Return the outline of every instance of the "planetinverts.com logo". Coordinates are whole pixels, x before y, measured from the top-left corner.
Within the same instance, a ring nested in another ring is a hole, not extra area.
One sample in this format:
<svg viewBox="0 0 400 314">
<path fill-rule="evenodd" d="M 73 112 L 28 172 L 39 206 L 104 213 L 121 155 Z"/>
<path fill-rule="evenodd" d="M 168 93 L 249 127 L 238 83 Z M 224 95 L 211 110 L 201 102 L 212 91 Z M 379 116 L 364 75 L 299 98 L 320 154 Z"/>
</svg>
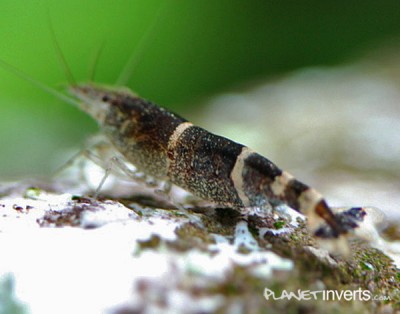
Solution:
<svg viewBox="0 0 400 314">
<path fill-rule="evenodd" d="M 339 301 L 343 300 L 348 301 L 356 300 L 361 301 L 366 301 L 375 300 L 384 301 L 391 300 L 389 296 L 374 295 L 368 290 L 364 290 L 360 288 L 356 290 L 315 290 L 317 291 L 309 290 L 304 290 L 298 289 L 296 292 L 292 291 L 283 290 L 279 293 L 268 288 L 265 288 L 263 295 L 266 300 L 281 300 L 285 299 L 289 300 L 294 299 L 299 300 L 312 300 L 335 301 Z"/>
</svg>

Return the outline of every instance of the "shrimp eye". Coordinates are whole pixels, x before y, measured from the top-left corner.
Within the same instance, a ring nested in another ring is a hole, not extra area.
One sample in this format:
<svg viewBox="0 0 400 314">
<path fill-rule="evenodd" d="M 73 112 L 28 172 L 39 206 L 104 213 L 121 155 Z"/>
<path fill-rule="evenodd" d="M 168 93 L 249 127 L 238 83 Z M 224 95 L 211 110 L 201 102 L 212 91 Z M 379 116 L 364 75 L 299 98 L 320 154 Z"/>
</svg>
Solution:
<svg viewBox="0 0 400 314">
<path fill-rule="evenodd" d="M 110 100 L 109 96 L 105 95 L 102 97 L 102 101 L 104 102 L 108 102 Z"/>
</svg>

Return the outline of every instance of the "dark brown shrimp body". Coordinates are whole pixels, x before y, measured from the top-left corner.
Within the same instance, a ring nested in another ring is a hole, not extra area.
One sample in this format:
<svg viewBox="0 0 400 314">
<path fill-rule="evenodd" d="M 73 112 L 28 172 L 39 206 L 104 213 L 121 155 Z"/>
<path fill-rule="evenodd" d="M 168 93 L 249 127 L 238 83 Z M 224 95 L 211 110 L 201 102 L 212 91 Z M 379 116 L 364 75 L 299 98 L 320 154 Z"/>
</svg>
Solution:
<svg viewBox="0 0 400 314">
<path fill-rule="evenodd" d="M 355 227 L 354 223 L 347 223 L 335 216 L 321 195 L 317 191 L 302 183 L 267 159 L 247 147 L 223 137 L 216 135 L 196 126 L 179 116 L 163 108 L 137 96 L 127 89 L 111 89 L 107 87 L 87 84 L 83 84 L 70 87 L 71 93 L 82 102 L 81 108 L 93 116 L 98 122 L 102 131 L 120 153 L 140 170 L 159 179 L 168 181 L 204 199 L 209 200 L 219 205 L 240 208 L 265 206 L 269 203 L 275 204 L 284 203 L 307 216 L 311 229 L 316 231 L 322 218 L 330 227 L 328 237 L 336 237 Z"/>
</svg>

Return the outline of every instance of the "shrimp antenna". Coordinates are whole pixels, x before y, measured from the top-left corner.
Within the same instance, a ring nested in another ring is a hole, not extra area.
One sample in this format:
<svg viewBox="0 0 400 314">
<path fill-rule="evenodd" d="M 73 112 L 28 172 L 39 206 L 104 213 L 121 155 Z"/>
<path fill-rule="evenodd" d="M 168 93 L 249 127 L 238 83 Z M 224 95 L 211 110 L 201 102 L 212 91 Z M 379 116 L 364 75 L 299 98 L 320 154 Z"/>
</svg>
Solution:
<svg viewBox="0 0 400 314">
<path fill-rule="evenodd" d="M 162 14 L 167 6 L 167 1 L 165 1 L 163 5 L 160 6 L 157 12 L 150 25 L 147 29 L 145 33 L 141 38 L 136 46 L 135 52 L 131 54 L 131 56 L 123 68 L 116 82 L 116 85 L 121 86 L 126 85 L 139 63 L 143 55 L 155 34 L 155 30 L 156 26 L 160 23 L 160 18 L 166 14 L 162 15 Z"/>
<path fill-rule="evenodd" d="M 48 8 L 47 11 L 47 19 L 50 32 L 52 41 L 55 49 L 56 54 L 62 66 L 63 70 L 64 73 L 68 81 L 71 85 L 76 85 L 76 80 L 75 80 L 69 67 L 65 57 L 57 40 L 53 25 L 53 24 L 49 10 Z"/>
<path fill-rule="evenodd" d="M 57 90 L 50 87 L 39 81 L 34 79 L 27 74 L 23 72 L 15 67 L 0 59 L 0 66 L 4 69 L 12 73 L 23 80 L 27 81 L 28 82 L 46 92 L 54 96 L 59 99 L 75 106 L 80 107 L 80 103 L 72 98 L 62 93 Z"/>
<path fill-rule="evenodd" d="M 93 57 L 90 67 L 88 69 L 88 75 L 89 81 L 95 81 L 95 76 L 97 68 L 98 62 L 102 53 L 105 44 L 104 41 L 103 41 L 94 54 Z"/>
</svg>

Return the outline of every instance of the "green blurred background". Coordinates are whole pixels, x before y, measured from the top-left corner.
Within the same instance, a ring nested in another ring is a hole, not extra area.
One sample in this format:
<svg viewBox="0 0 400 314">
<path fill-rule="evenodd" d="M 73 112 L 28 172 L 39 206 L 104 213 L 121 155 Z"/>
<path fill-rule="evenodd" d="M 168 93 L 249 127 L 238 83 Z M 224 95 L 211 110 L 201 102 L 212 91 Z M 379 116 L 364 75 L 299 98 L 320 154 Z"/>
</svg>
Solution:
<svg viewBox="0 0 400 314">
<path fill-rule="evenodd" d="M 103 47 L 101 56 L 96 68 L 96 81 L 113 84 L 153 21 L 157 20 L 141 56 L 140 61 L 127 85 L 142 96 L 181 113 L 188 112 L 213 95 L 274 77 L 299 68 L 316 65 L 337 65 L 354 59 L 390 40 L 395 41 L 400 32 L 400 4 L 399 0 L 373 1 L 295 1 L 229 0 L 166 1 L 150 0 L 135 1 L 119 0 L 20 1 L 2 0 L 0 4 L 0 58 L 22 70 L 34 78 L 52 87 L 61 88 L 67 83 L 51 39 L 47 14 L 50 14 L 58 41 L 76 80 L 86 80 L 96 52 Z M 50 173 L 62 163 L 60 158 L 68 159 L 68 149 L 77 151 L 84 143 L 85 138 L 96 131 L 96 124 L 85 114 L 23 81 L 0 68 L 0 178 L 4 179 Z"/>
</svg>

